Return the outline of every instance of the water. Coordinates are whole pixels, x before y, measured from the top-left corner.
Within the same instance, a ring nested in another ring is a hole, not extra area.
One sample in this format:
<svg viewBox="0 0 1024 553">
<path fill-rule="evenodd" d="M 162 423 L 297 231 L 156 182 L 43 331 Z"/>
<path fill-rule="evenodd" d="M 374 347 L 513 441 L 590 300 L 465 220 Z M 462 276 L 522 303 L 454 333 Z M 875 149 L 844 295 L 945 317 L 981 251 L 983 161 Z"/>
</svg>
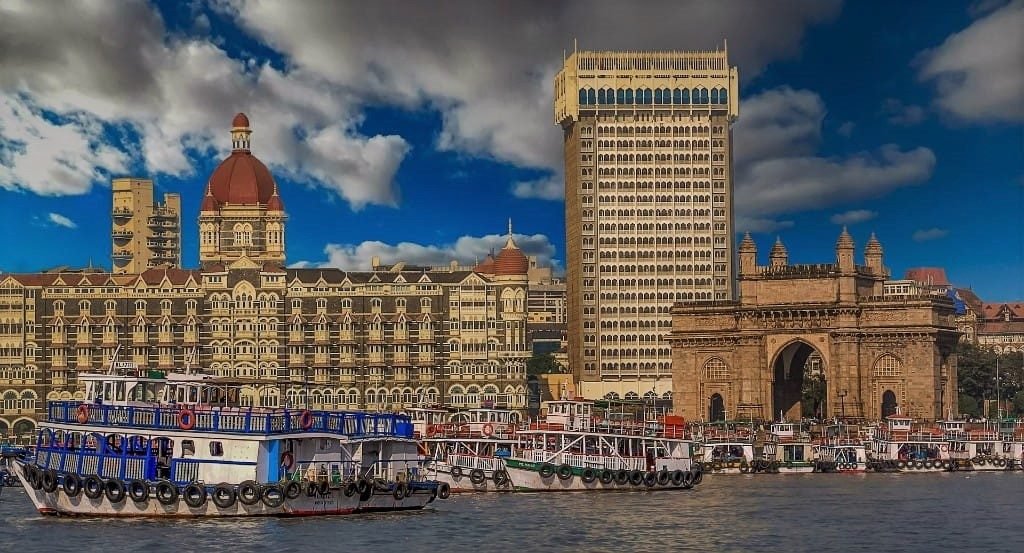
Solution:
<svg viewBox="0 0 1024 553">
<path fill-rule="evenodd" d="M 169 551 L 372 552 L 521 551 L 624 552 L 637 551 L 903 552 L 1024 551 L 1024 473 L 947 473 L 924 474 L 710 476 L 692 492 L 619 493 L 483 494 L 456 497 L 420 512 L 302 519 L 81 519 L 38 516 L 20 489 L 6 489 L 0 499 L 0 553 L 133 551 L 138 552 Z"/>
</svg>

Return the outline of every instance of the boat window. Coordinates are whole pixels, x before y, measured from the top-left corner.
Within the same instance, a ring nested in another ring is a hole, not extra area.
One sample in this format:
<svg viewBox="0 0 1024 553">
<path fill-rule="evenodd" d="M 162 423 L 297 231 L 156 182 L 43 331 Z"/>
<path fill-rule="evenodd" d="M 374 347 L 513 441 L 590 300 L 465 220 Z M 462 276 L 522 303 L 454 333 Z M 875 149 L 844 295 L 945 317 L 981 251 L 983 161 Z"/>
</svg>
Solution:
<svg viewBox="0 0 1024 553">
<path fill-rule="evenodd" d="M 220 457 L 224 455 L 224 452 L 222 442 L 218 441 L 211 441 L 209 444 L 210 451 L 210 455 L 216 457 Z"/>
<path fill-rule="evenodd" d="M 183 457 L 195 455 L 195 445 L 193 440 L 182 440 L 182 455 Z"/>
</svg>

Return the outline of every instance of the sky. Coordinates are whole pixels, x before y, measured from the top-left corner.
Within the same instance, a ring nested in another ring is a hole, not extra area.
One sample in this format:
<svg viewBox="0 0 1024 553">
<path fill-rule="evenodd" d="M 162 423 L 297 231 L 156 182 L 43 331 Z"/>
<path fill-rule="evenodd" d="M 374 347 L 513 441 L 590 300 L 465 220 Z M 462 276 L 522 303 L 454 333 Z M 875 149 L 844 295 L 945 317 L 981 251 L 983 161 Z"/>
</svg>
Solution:
<svg viewBox="0 0 1024 553">
<path fill-rule="evenodd" d="M 289 265 L 368 270 L 371 257 L 420 264 L 472 263 L 503 244 L 510 217 L 516 240 L 527 253 L 562 270 L 565 253 L 561 130 L 553 123 L 552 80 L 567 50 L 675 50 L 721 48 L 727 40 L 730 62 L 740 70 L 740 115 L 734 126 L 736 230 L 753 232 L 763 264 L 776 237 L 782 238 L 794 263 L 830 263 L 841 226 L 847 225 L 861 251 L 871 232 L 878 234 L 894 277 L 915 266 L 942 266 L 955 284 L 971 288 L 988 302 L 1024 298 L 1024 0 L 848 2 L 829 0 L 755 2 L 653 1 L 643 3 L 601 1 L 297 2 L 230 0 L 189 2 L 4 0 L 0 5 L 0 216 L 0 271 L 30 271 L 61 265 L 110 267 L 110 179 L 121 176 L 153 177 L 158 191 L 182 195 L 185 266 L 197 266 L 196 216 L 208 176 L 229 150 L 229 121 L 242 110 L 253 122 L 252 150 L 274 173 L 289 217 L 286 242 Z"/>
</svg>

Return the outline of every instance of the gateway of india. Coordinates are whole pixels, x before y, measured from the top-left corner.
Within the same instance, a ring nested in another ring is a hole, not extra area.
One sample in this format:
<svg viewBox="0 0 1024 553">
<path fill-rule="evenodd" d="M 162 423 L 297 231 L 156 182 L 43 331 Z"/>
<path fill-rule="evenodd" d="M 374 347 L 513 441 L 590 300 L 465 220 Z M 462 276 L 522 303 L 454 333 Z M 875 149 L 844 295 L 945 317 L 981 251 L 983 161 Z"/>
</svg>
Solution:
<svg viewBox="0 0 1024 553">
<path fill-rule="evenodd" d="M 959 337 L 954 318 L 954 302 L 946 296 L 931 294 L 892 296 L 883 294 L 888 271 L 884 266 L 882 246 L 872 234 L 864 250 L 864 265 L 855 264 L 855 243 L 844 227 L 835 246 L 835 263 L 791 265 L 781 240 L 771 249 L 768 266 L 757 265 L 757 247 L 748 233 L 739 246 L 738 300 L 675 305 L 672 312 L 673 325 L 671 334 L 675 412 L 691 420 L 799 420 L 804 410 L 804 378 L 824 380 L 825 398 L 812 409 L 819 416 L 875 420 L 896 412 L 923 419 L 940 419 L 958 412 L 956 350 Z"/>
</svg>

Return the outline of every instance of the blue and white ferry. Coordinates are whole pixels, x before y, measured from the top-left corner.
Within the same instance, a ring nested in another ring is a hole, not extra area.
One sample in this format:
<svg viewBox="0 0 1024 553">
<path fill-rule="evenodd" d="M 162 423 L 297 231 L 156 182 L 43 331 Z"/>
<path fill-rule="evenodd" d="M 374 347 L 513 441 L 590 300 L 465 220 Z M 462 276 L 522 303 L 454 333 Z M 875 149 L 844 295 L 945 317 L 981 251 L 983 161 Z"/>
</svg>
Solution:
<svg viewBox="0 0 1024 553">
<path fill-rule="evenodd" d="M 239 405 L 241 384 L 202 374 L 120 372 L 123 374 L 80 374 L 86 388 L 87 402 L 52 401 L 47 404 L 48 420 L 39 424 L 34 457 L 16 461 L 24 489 L 40 514 L 103 516 L 307 516 L 421 509 L 437 498 L 447 499 L 450 489 L 445 485 L 426 479 L 410 419 L 404 415 L 263 408 Z"/>
</svg>

